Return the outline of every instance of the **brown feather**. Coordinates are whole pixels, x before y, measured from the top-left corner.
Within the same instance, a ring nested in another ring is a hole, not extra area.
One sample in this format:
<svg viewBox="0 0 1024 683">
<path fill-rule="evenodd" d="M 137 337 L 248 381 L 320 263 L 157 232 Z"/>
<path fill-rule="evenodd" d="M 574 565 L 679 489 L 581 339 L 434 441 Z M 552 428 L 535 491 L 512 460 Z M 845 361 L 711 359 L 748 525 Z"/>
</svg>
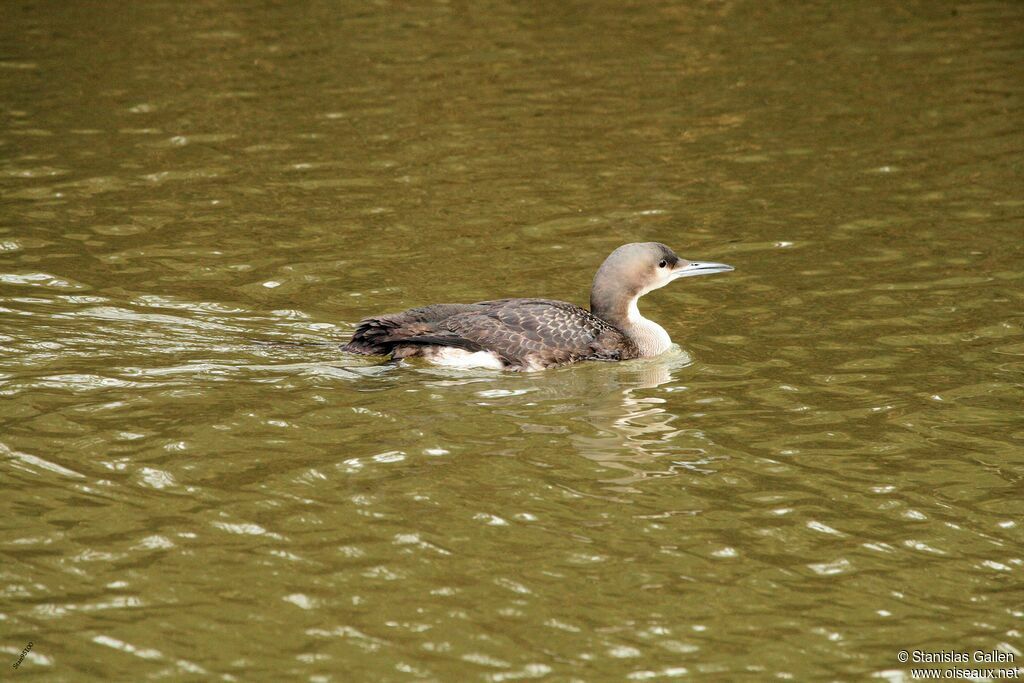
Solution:
<svg viewBox="0 0 1024 683">
<path fill-rule="evenodd" d="M 447 346 L 473 351 L 489 351 L 495 353 L 511 369 L 545 368 L 583 360 L 620 360 L 637 357 L 638 351 L 635 344 L 615 327 L 585 310 L 567 302 L 543 299 L 503 299 L 472 304 L 439 304 L 360 321 L 352 340 L 342 350 L 373 355 L 394 355 L 400 358 L 419 354 L 416 349 L 431 346 Z"/>
</svg>

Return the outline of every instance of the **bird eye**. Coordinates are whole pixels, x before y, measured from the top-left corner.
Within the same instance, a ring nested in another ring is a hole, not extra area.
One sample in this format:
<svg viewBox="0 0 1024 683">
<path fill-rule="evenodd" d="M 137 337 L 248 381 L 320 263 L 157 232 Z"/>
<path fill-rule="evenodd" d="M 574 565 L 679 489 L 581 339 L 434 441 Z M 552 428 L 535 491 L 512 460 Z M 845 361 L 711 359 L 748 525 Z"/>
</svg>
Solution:
<svg viewBox="0 0 1024 683">
<path fill-rule="evenodd" d="M 658 265 L 659 268 L 665 268 L 667 264 L 667 261 L 662 259 Z"/>
</svg>

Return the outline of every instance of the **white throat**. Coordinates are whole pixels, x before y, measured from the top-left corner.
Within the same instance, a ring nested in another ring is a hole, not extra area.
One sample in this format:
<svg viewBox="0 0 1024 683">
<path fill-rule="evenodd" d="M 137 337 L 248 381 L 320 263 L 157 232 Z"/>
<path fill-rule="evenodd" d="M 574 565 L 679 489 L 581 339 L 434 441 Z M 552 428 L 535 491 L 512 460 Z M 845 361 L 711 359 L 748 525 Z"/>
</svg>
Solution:
<svg viewBox="0 0 1024 683">
<path fill-rule="evenodd" d="M 639 311 L 637 303 L 642 294 L 631 300 L 628 308 L 627 319 L 629 326 L 628 334 L 638 346 L 641 357 L 651 357 L 659 355 L 669 349 L 672 343 L 667 331 L 658 324 L 643 317 Z"/>
</svg>

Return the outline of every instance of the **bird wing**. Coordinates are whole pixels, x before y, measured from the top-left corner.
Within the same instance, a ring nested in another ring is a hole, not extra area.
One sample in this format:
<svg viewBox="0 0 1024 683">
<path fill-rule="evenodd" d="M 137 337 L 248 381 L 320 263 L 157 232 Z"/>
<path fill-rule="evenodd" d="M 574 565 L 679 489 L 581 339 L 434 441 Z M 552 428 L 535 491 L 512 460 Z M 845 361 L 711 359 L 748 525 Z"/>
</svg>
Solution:
<svg viewBox="0 0 1024 683">
<path fill-rule="evenodd" d="M 439 326 L 460 338 L 496 353 L 512 365 L 547 367 L 584 359 L 601 360 L 617 360 L 634 356 L 635 345 L 616 328 L 579 307 L 565 302 L 542 299 L 505 299 L 478 303 L 481 309 L 448 317 Z"/>
</svg>

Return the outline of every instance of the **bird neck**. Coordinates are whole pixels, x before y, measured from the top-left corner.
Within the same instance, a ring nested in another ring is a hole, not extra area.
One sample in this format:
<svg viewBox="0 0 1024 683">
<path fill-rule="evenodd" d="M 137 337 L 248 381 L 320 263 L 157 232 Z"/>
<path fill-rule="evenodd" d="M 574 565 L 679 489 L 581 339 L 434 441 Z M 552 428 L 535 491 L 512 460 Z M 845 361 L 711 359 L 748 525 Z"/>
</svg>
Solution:
<svg viewBox="0 0 1024 683">
<path fill-rule="evenodd" d="M 623 298 L 609 305 L 596 300 L 592 293 L 591 302 L 591 312 L 616 327 L 637 345 L 640 357 L 651 357 L 656 356 L 668 350 L 672 343 L 667 331 L 657 323 L 645 318 L 638 309 L 638 301 L 642 293 L 628 298 Z"/>
</svg>

